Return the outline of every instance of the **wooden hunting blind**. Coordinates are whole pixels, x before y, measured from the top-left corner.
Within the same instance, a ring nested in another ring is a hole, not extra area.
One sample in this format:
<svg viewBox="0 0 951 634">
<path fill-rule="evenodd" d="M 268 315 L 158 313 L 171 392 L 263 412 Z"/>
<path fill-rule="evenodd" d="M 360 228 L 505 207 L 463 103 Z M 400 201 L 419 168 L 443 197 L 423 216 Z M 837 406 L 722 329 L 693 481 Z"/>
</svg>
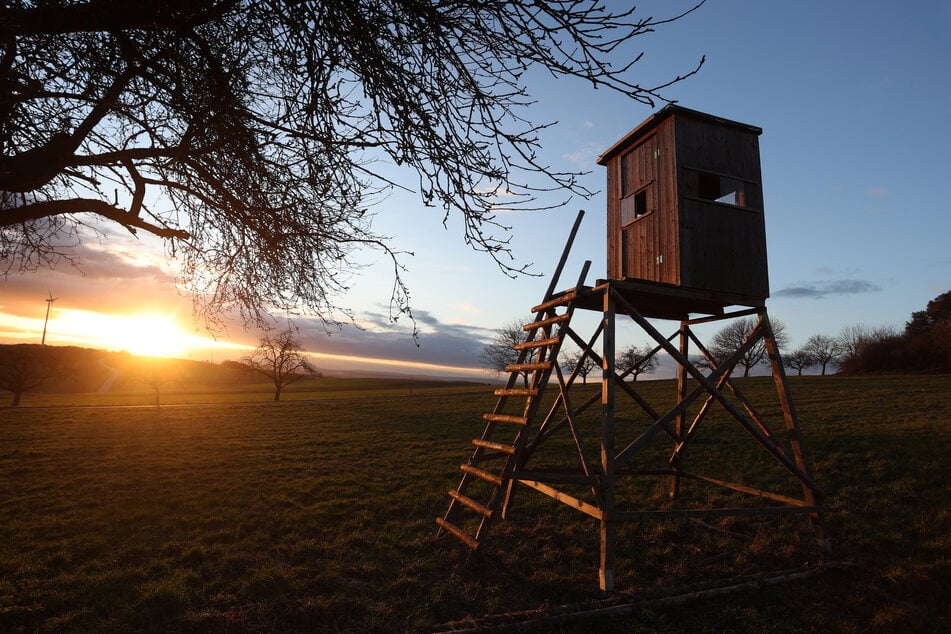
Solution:
<svg viewBox="0 0 951 634">
<path fill-rule="evenodd" d="M 762 185 L 758 140 L 760 128 L 672 105 L 651 116 L 602 154 L 597 163 L 607 168 L 607 273 L 610 280 L 637 279 L 702 291 L 725 304 L 759 305 L 769 295 Z"/>
<path fill-rule="evenodd" d="M 808 515 L 823 551 L 830 548 L 823 529 L 823 493 L 813 479 L 776 337 L 767 314 L 768 278 L 758 140 L 760 128 L 672 105 L 658 111 L 606 151 L 597 161 L 607 168 L 607 277 L 590 286 L 585 282 L 591 262 L 586 261 L 574 286 L 557 292 L 558 282 L 584 213 L 579 213 L 541 303 L 531 308 L 535 320 L 524 325 L 525 340 L 515 345 L 507 383 L 494 392 L 498 399 L 492 412 L 483 414 L 484 427 L 450 497 L 446 515 L 436 518 L 440 535 L 453 535 L 475 553 L 493 521 L 508 516 L 518 487 L 535 490 L 600 522 L 599 584 L 602 590 L 613 590 L 618 524 L 648 520 Z M 768 363 L 777 400 L 763 409 L 731 375 L 735 367 L 751 353 Z M 677 368 L 675 403 L 650 401 L 640 390 L 636 374 L 657 355 Z M 626 316 L 652 341 L 653 349 L 632 365 L 619 365 L 615 323 Z M 695 326 L 740 319 L 748 329 L 734 350 L 711 350 L 698 335 Z M 725 456 L 709 453 L 709 438 L 717 442 L 733 432 L 755 449 Z M 600 312 L 601 322 L 588 337 L 571 327 L 575 309 Z M 591 361 L 602 369 L 600 391 L 571 389 Z M 732 468 L 742 460 L 753 460 L 756 481 L 739 481 Z M 679 321 L 678 329 L 667 337 L 650 320 Z M 712 506 L 705 507 L 699 488 L 719 490 Z M 579 353 L 560 358 L 565 341 L 576 347 Z M 668 502 L 658 505 L 657 486 L 669 491 Z M 775 431 L 777 410 L 785 430 Z M 565 454 L 558 442 L 574 446 Z M 619 409 L 617 398 L 632 399 Z M 543 402 L 547 389 L 557 393 Z"/>
</svg>

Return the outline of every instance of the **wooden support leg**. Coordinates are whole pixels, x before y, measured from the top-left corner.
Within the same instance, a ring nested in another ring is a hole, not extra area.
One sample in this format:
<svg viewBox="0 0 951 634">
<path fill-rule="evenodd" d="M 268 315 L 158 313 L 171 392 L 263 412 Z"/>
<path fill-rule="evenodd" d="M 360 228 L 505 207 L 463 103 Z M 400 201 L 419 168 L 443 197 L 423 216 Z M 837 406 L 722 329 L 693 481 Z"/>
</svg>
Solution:
<svg viewBox="0 0 951 634">
<path fill-rule="evenodd" d="M 614 569 L 616 534 L 616 523 L 606 518 L 601 521 L 600 539 L 601 537 L 601 549 L 599 573 L 599 585 L 601 590 L 605 592 L 614 592 Z"/>
<path fill-rule="evenodd" d="M 678 451 L 670 465 L 675 474 L 671 477 L 669 496 L 673 498 L 678 494 L 681 478 L 679 474 L 683 467 L 683 453 Z M 678 364 L 678 374 L 677 393 L 678 403 L 683 401 L 687 394 L 687 382 L 688 378 L 686 368 Z M 681 322 L 679 351 L 684 358 L 689 358 L 689 334 L 687 322 Z M 685 432 L 685 412 L 680 412 L 676 418 L 675 431 L 678 437 L 682 439 Z"/>
<path fill-rule="evenodd" d="M 764 339 L 771 367 L 773 379 L 782 408 L 787 431 L 796 465 L 812 481 L 812 474 L 810 465 L 802 439 L 799 424 L 790 389 L 773 331 L 765 309 L 758 315 L 766 333 Z M 810 517 L 821 550 L 827 554 L 831 553 L 831 545 L 826 535 L 822 515 L 814 512 Z M 802 487 L 804 499 L 811 507 L 817 504 L 817 493 L 821 496 L 822 492 L 814 489 L 803 482 Z"/>
<path fill-rule="evenodd" d="M 600 532 L 601 546 L 599 575 L 600 589 L 611 593 L 614 588 L 614 566 L 616 542 L 616 528 L 614 520 L 615 464 L 615 307 L 611 293 L 605 293 L 603 306 L 602 401 L 601 434 L 601 502 L 602 514 Z"/>
</svg>

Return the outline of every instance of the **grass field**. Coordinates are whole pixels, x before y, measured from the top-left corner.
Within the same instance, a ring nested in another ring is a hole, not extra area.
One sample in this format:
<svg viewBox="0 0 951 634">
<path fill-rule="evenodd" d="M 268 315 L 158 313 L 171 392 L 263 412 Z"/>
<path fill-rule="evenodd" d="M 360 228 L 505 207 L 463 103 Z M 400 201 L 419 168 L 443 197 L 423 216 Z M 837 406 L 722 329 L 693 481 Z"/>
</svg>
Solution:
<svg viewBox="0 0 951 634">
<path fill-rule="evenodd" d="M 163 398 L 163 407 L 93 407 L 89 405 L 140 403 L 131 397 L 68 406 L 51 395 L 23 401 L 26 407 L 0 409 L 0 631 L 349 631 L 425 631 L 468 618 L 539 609 L 539 617 L 559 605 L 597 604 L 598 526 L 591 520 L 527 489 L 519 495 L 513 518 L 494 526 L 484 549 L 463 568 L 464 550 L 452 539 L 435 540 L 434 517 L 443 513 L 472 439 L 481 433 L 480 415 L 494 404 L 490 389 L 454 386 L 363 384 L 353 381 L 316 395 L 302 389 L 281 403 L 267 402 L 265 392 L 252 397 Z M 632 608 L 622 617 L 593 617 L 536 627 L 536 631 L 682 632 L 763 631 L 951 631 L 951 394 L 948 377 L 798 377 L 790 379 L 818 483 L 829 493 L 827 526 L 835 552 L 821 557 L 806 519 L 763 518 L 650 522 L 627 525 L 620 531 L 617 592 Z M 779 571 L 808 570 L 816 574 L 667 607 L 644 599 L 688 592 L 708 583 Z M 748 444 L 729 436 L 710 446 L 716 461 L 732 466 Z M 673 389 L 669 381 L 642 384 L 646 397 L 661 398 Z M 740 384 L 751 395 L 772 389 L 767 379 L 745 379 Z"/>
</svg>

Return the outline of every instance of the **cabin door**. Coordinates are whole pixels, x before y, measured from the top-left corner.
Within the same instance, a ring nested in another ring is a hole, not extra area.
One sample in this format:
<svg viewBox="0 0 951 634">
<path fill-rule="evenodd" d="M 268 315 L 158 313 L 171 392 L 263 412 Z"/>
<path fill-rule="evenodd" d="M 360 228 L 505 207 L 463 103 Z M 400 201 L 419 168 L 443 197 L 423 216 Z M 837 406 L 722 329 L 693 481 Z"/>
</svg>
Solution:
<svg viewBox="0 0 951 634">
<path fill-rule="evenodd" d="M 659 237 L 657 166 L 658 160 L 658 144 L 656 135 L 651 135 L 621 158 L 621 192 L 620 204 L 622 257 L 622 276 L 632 278 L 659 281 L 661 263 L 657 246 Z"/>
</svg>

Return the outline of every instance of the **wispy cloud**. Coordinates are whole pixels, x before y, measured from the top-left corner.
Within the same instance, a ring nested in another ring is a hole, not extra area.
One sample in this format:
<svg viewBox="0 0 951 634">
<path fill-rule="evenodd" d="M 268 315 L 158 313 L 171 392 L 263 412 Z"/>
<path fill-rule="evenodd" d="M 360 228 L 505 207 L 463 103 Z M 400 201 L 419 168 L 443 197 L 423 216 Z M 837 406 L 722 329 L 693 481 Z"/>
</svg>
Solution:
<svg viewBox="0 0 951 634">
<path fill-rule="evenodd" d="M 60 299 L 57 306 L 96 311 L 122 312 L 154 305 L 173 305 L 181 301 L 175 286 L 175 276 L 160 266 L 132 261 L 118 254 L 80 244 L 73 255 L 77 266 L 62 262 L 54 270 L 10 276 L 0 282 L 0 294 L 5 312 L 14 315 L 28 316 L 34 314 L 38 307 L 45 307 L 44 299 L 50 291 Z"/>
<path fill-rule="evenodd" d="M 303 346 L 307 351 L 322 354 L 369 358 L 458 367 L 478 367 L 480 353 L 485 341 L 493 333 L 483 328 L 463 324 L 443 322 L 436 316 L 426 311 L 413 311 L 420 332 L 417 341 L 413 338 L 411 325 L 402 321 L 394 323 L 383 313 L 361 315 L 360 320 L 363 328 L 348 324 L 329 334 L 316 320 L 295 320 Z"/>
<path fill-rule="evenodd" d="M 561 157 L 571 163 L 585 169 L 591 169 L 598 157 L 604 149 L 601 145 L 597 145 L 593 143 L 587 143 L 573 152 L 563 153 Z"/>
<path fill-rule="evenodd" d="M 834 295 L 851 295 L 878 292 L 883 290 L 880 286 L 870 281 L 858 279 L 843 279 L 827 281 L 807 282 L 787 287 L 773 293 L 773 297 L 805 297 L 819 299 Z"/>
</svg>

